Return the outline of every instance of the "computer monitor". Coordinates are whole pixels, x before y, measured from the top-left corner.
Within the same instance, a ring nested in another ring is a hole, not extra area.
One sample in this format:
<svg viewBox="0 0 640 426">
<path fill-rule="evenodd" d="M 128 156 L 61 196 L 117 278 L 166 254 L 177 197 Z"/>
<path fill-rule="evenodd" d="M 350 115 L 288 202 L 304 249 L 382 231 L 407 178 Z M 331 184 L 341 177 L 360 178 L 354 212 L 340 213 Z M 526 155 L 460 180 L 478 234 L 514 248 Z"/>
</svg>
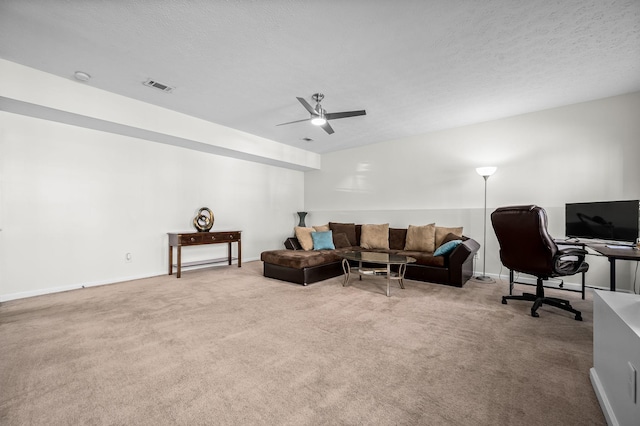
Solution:
<svg viewBox="0 0 640 426">
<path fill-rule="evenodd" d="M 565 213 L 565 228 L 567 237 L 574 238 L 620 242 L 635 243 L 639 236 L 640 206 L 640 200 L 589 202 L 577 203 L 567 203 Z"/>
</svg>

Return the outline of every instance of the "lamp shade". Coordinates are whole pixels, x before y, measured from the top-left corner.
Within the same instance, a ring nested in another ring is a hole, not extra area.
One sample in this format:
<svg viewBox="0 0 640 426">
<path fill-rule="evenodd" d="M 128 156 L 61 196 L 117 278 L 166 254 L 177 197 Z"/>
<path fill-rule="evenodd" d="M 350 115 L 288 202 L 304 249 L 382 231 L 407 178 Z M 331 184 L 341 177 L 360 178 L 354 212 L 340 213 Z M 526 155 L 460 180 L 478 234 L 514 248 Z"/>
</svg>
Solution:
<svg viewBox="0 0 640 426">
<path fill-rule="evenodd" d="M 485 167 L 480 167 L 476 168 L 476 172 L 481 176 L 486 177 L 490 176 L 496 172 L 497 168 L 498 167 L 491 166 L 487 166 Z"/>
</svg>

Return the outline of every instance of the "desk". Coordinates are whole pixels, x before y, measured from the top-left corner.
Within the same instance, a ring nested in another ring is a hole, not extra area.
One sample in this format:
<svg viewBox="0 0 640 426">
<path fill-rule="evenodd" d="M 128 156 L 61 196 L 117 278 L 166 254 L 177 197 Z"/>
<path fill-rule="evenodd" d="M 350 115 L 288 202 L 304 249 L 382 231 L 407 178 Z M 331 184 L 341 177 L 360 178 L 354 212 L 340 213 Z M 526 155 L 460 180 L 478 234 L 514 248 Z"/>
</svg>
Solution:
<svg viewBox="0 0 640 426">
<path fill-rule="evenodd" d="M 177 248 L 177 278 L 181 278 L 181 270 L 182 266 L 181 257 L 181 250 L 182 246 L 190 246 L 210 244 L 215 244 L 228 243 L 228 264 L 231 265 L 232 259 L 232 242 L 236 242 L 238 249 L 238 267 L 241 267 L 241 231 L 218 231 L 215 232 L 179 233 L 168 233 L 169 239 L 169 266 L 168 275 L 172 275 L 173 271 L 173 247 Z M 216 263 L 219 260 L 211 260 L 209 261 L 199 262 L 198 264 Z"/>
<path fill-rule="evenodd" d="M 585 245 L 602 255 L 608 258 L 610 265 L 610 291 L 616 291 L 616 280 L 615 261 L 618 260 L 640 261 L 640 250 L 632 248 L 626 249 L 619 249 L 607 247 L 607 244 L 593 244 L 589 243 Z"/>
</svg>

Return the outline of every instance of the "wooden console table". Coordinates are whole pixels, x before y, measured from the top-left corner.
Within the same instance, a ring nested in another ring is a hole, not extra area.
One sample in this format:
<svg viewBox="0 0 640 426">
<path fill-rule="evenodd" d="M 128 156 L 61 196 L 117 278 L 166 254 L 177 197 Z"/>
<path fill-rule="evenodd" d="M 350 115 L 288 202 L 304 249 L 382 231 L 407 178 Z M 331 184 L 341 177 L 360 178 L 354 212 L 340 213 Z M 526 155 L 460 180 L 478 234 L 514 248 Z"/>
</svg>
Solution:
<svg viewBox="0 0 640 426">
<path fill-rule="evenodd" d="M 173 247 L 177 248 L 177 278 L 181 278 L 181 270 L 182 266 L 181 257 L 181 247 L 186 246 L 228 243 L 228 264 L 231 265 L 232 261 L 232 243 L 236 241 L 238 250 L 238 267 L 241 267 L 241 231 L 217 231 L 214 232 L 178 233 L 168 233 L 169 239 L 169 252 L 168 256 L 169 262 L 168 271 L 168 275 L 172 275 L 173 271 Z M 205 264 L 216 263 L 221 260 L 212 260 L 198 262 L 198 264 Z"/>
</svg>

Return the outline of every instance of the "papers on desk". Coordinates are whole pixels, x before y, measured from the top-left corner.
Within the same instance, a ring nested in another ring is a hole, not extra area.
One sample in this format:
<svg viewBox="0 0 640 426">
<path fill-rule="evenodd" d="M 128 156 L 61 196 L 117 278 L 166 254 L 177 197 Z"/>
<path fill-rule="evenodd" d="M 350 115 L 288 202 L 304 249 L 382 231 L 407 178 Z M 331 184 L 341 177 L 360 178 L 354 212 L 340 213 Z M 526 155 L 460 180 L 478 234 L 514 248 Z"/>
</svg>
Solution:
<svg viewBox="0 0 640 426">
<path fill-rule="evenodd" d="M 633 246 L 621 245 L 606 245 L 607 248 L 616 249 L 633 249 Z"/>
</svg>

